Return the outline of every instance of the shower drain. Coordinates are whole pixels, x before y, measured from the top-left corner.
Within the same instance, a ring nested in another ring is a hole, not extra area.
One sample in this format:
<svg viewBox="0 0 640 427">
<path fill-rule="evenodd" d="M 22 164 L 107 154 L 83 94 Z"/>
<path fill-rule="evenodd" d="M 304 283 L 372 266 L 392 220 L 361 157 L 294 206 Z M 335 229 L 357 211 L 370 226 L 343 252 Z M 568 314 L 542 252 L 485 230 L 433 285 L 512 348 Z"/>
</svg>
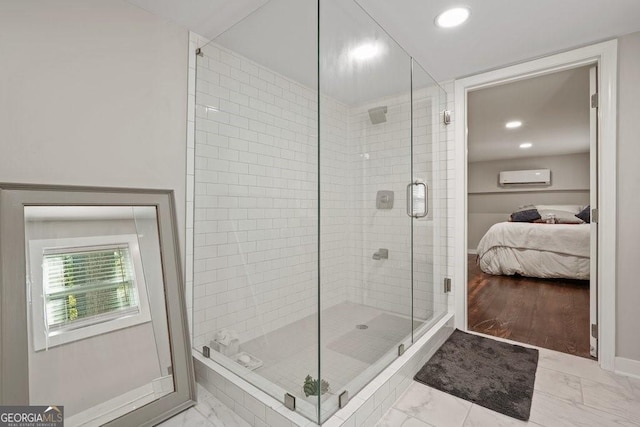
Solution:
<svg viewBox="0 0 640 427">
<path fill-rule="evenodd" d="M 368 328 L 368 326 L 364 324 L 358 324 L 357 326 L 356 324 L 356 329 L 360 329 L 363 330 Z"/>
</svg>

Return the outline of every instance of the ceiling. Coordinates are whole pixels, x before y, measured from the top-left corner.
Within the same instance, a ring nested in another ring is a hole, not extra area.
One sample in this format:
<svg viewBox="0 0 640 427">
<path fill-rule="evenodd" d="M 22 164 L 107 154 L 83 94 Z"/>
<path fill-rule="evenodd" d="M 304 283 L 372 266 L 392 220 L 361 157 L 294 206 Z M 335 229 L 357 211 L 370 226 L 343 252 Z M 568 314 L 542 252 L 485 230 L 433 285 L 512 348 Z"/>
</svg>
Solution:
<svg viewBox="0 0 640 427">
<path fill-rule="evenodd" d="M 356 0 L 360 5 L 439 82 L 477 73 L 486 70 L 615 37 L 640 30 L 640 0 L 543 0 L 529 1 L 507 0 L 392 0 Z M 265 52 L 294 51 L 295 55 L 287 55 L 274 70 L 302 69 L 301 63 L 305 60 L 305 71 L 297 71 L 299 75 L 315 74 L 314 46 L 315 24 L 308 25 L 308 12 L 315 13 L 316 0 L 173 0 L 126 0 L 133 4 L 160 15 L 208 38 L 214 38 L 266 3 L 279 13 L 267 13 L 270 20 L 248 26 L 254 32 L 237 32 L 237 37 L 246 38 L 235 42 L 249 47 L 249 53 L 257 51 L 249 46 L 256 44 Z M 370 24 L 361 25 L 362 19 L 354 19 L 355 5 L 344 0 L 321 0 L 321 37 L 335 38 L 345 31 L 349 36 L 372 35 Z M 451 29 L 437 28 L 433 23 L 435 16 L 446 8 L 463 4 L 472 9 L 471 19 L 463 26 Z M 278 40 L 281 44 L 265 46 L 260 41 Z M 382 75 L 400 75 L 397 70 L 389 68 Z M 286 61 L 296 62 L 293 66 Z M 306 13 L 298 14 L 304 8 Z"/>
<path fill-rule="evenodd" d="M 320 34 L 320 60 L 318 64 L 317 10 L 315 1 L 287 0 L 273 0 L 217 37 L 214 42 L 309 87 L 318 88 L 318 65 L 320 66 L 320 79 L 319 86 L 322 93 L 349 105 L 359 104 L 398 94 L 408 94 L 411 88 L 411 57 L 354 2 L 341 0 L 323 0 L 321 16 L 326 18 Z M 382 54 L 365 61 L 356 61 L 349 53 L 364 42 L 376 43 Z M 424 87 L 433 82 L 424 71 L 419 75 L 416 66 L 414 87 Z"/>
<path fill-rule="evenodd" d="M 439 81 L 457 78 L 560 51 L 612 38 L 640 30 L 640 0 L 535 0 L 531 1 L 515 0 L 392 0 L 357 0 L 361 5 L 408 51 Z M 453 5 L 465 5 L 471 8 L 471 17 L 467 23 L 457 28 L 449 29 L 438 28 L 433 23 L 435 16 Z"/>
<path fill-rule="evenodd" d="M 469 92 L 468 97 L 468 157 L 470 162 L 538 156 L 546 156 L 589 152 L 590 108 L 589 66 L 587 66 Z M 505 123 L 515 120 L 522 121 L 522 127 L 507 130 Z M 523 149 L 518 146 L 526 142 L 532 143 L 531 148 Z"/>
</svg>

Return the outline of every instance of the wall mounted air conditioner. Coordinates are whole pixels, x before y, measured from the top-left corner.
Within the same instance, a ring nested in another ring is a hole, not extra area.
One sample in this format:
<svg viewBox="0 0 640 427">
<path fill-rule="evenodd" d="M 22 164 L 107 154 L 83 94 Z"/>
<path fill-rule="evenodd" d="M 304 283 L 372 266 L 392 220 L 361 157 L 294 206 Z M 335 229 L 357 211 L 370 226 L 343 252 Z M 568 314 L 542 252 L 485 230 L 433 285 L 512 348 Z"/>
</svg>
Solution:
<svg viewBox="0 0 640 427">
<path fill-rule="evenodd" d="M 551 183 L 550 178 L 550 169 L 538 169 L 536 170 L 503 171 L 499 172 L 499 183 L 501 186 L 534 184 L 537 185 L 548 185 Z"/>
</svg>

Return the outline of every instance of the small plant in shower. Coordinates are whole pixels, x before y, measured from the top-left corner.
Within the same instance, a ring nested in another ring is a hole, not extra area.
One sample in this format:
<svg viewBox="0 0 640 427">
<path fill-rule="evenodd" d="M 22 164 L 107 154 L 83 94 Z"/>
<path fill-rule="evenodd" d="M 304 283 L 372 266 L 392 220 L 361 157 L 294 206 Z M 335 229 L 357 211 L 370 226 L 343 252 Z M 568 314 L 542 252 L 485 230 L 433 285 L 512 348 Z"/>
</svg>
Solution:
<svg viewBox="0 0 640 427">
<path fill-rule="evenodd" d="M 323 380 L 320 381 L 320 387 L 318 379 L 314 379 L 308 374 L 305 379 L 303 388 L 306 397 L 311 396 L 315 396 L 319 395 L 319 388 L 322 395 L 328 392 L 329 388 L 329 384 L 327 381 Z"/>
</svg>

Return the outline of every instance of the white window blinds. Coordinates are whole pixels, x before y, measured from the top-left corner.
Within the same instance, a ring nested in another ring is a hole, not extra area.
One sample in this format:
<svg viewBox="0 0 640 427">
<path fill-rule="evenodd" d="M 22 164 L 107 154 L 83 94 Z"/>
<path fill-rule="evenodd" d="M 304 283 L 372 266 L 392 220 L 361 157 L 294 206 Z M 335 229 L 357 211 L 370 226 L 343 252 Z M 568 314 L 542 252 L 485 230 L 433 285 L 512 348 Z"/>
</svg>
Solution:
<svg viewBox="0 0 640 427">
<path fill-rule="evenodd" d="M 128 244 L 115 244 L 115 245 L 46 249 L 43 255 L 43 294 L 45 305 L 46 329 L 50 332 L 61 329 L 71 329 L 101 322 L 125 315 L 137 314 L 139 310 L 136 295 L 135 275 L 131 257 L 131 252 Z"/>
</svg>

